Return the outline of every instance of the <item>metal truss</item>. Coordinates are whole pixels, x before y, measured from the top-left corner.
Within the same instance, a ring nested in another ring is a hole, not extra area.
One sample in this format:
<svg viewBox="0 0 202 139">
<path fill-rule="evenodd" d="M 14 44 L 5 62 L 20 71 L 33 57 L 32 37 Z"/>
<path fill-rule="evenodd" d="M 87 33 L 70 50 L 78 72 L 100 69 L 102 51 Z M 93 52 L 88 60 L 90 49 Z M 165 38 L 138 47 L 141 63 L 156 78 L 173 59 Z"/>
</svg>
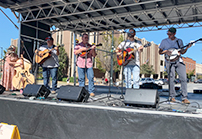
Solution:
<svg viewBox="0 0 202 139">
<path fill-rule="evenodd" d="M 202 16 L 202 2 L 199 0 L 69 0 L 67 3 L 67 0 L 35 0 L 33 1 L 29 1 L 16 5 L 10 6 L 10 10 L 18 12 L 21 14 L 21 21 L 24 22 L 40 21 L 51 26 L 53 26 L 62 30 L 68 30 L 76 32 L 88 32 L 108 30 L 125 29 L 133 27 L 138 29 L 136 30 L 141 32 L 148 31 L 166 29 L 172 26 L 179 28 L 197 27 L 201 26 Z"/>
</svg>

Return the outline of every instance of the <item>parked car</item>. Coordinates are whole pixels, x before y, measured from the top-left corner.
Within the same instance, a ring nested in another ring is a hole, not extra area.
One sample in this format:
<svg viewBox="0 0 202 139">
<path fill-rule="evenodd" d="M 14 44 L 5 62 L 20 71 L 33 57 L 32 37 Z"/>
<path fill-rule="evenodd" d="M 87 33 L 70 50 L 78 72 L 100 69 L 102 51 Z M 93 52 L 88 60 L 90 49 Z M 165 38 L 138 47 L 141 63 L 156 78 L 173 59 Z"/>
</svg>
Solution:
<svg viewBox="0 0 202 139">
<path fill-rule="evenodd" d="M 163 83 L 163 85 L 168 84 L 168 79 L 166 79 L 160 78 L 162 79 L 158 79 L 161 80 Z"/>
<path fill-rule="evenodd" d="M 154 84 L 155 83 L 158 85 L 163 85 L 165 83 L 161 80 L 154 80 Z"/>
<path fill-rule="evenodd" d="M 202 83 L 202 79 L 197 79 L 199 80 L 194 81 L 194 83 Z"/>
<path fill-rule="evenodd" d="M 178 79 L 180 78 L 178 78 L 174 80 L 175 83 L 178 84 L 176 83 L 180 83 L 182 82 Z M 187 82 L 189 82 L 189 79 L 187 77 Z"/>
<path fill-rule="evenodd" d="M 139 81 L 139 85 L 143 85 L 142 84 L 146 83 L 146 78 L 141 78 Z"/>
<path fill-rule="evenodd" d="M 155 82 L 153 78 L 141 78 L 139 82 L 139 85 L 141 85 L 145 83 L 154 83 Z"/>
<path fill-rule="evenodd" d="M 181 82 L 178 78 L 174 80 L 175 83 L 178 84 L 176 83 L 181 83 Z"/>
<path fill-rule="evenodd" d="M 131 79 L 131 84 L 133 84 L 133 79 Z M 123 83 L 126 83 L 126 80 L 124 79 Z M 122 83 L 122 81 L 119 82 Z"/>
</svg>

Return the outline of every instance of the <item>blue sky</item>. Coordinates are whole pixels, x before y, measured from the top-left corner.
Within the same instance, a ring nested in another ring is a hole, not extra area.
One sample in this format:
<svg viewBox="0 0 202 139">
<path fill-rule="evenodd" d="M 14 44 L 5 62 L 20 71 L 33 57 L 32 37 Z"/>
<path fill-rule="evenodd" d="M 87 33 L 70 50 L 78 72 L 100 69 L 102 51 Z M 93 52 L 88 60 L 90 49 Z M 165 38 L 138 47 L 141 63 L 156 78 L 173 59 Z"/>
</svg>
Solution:
<svg viewBox="0 0 202 139">
<path fill-rule="evenodd" d="M 2 12 L 0 12 L 0 33 L 0 47 L 2 47 L 5 49 L 9 47 L 10 46 L 11 38 L 15 39 L 18 38 L 19 34 L 19 32 L 11 22 L 6 18 Z M 176 37 L 181 38 L 183 41 L 185 46 L 187 44 L 192 40 L 196 40 L 202 37 L 202 27 L 192 27 L 194 28 L 190 28 L 178 29 L 177 32 Z M 167 30 L 162 30 L 158 31 L 142 32 L 137 32 L 137 36 L 140 38 L 144 38 L 149 41 L 154 41 L 154 43 L 158 44 L 160 43 L 162 39 L 167 38 Z M 193 46 L 189 49 L 188 49 L 187 53 L 183 55 L 183 56 L 191 58 L 197 62 L 195 63 L 199 63 L 202 64 L 202 43 L 198 43 L 194 46 Z M 5 9 L 1 7 L 0 7 L 12 20 L 18 27 L 19 25 L 17 22 L 17 20 L 13 14 L 9 9 Z"/>
<path fill-rule="evenodd" d="M 202 38 L 201 31 L 202 33 L 202 27 L 193 27 L 191 28 L 177 29 L 176 36 L 178 38 L 182 39 L 184 44 L 185 45 L 186 45 L 192 40 L 196 40 L 200 38 Z M 167 30 L 161 30 L 159 31 L 141 32 L 137 32 L 136 35 L 140 38 L 144 38 L 149 41 L 152 41 L 157 44 L 160 44 L 162 40 L 163 39 L 168 37 L 167 34 Z M 191 58 L 196 61 L 196 63 L 202 64 L 202 42 L 198 42 L 190 48 L 189 47 L 188 51 L 182 56 Z"/>
<path fill-rule="evenodd" d="M 0 11 L 0 47 L 3 47 L 5 49 L 9 47 L 11 43 L 11 38 L 15 39 L 18 38 L 19 34 L 19 32 L 17 28 L 15 28 L 15 26 L 9 21 L 11 20 L 8 20 L 6 16 Z M 1 7 L 0 7 L 8 16 L 9 17 L 10 17 L 13 22 L 19 27 L 18 21 L 11 11 L 9 10 L 11 9 L 5 9 Z"/>
</svg>

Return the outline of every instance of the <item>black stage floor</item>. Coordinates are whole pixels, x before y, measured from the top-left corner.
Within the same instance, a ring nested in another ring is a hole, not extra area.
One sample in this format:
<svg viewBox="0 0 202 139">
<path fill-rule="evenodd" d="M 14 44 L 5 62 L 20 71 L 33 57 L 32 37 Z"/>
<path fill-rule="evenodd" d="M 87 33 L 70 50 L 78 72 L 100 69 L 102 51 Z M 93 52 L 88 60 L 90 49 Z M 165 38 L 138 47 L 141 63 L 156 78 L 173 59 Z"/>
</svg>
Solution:
<svg viewBox="0 0 202 139">
<path fill-rule="evenodd" d="M 56 99 L 57 94 L 50 94 L 47 99 L 38 98 L 34 99 L 34 97 L 26 98 L 19 91 L 9 92 L 6 91 L 0 95 L 0 122 L 17 125 L 22 139 L 163 139 L 169 139 L 173 138 L 180 139 L 188 139 L 192 138 L 197 139 L 201 139 L 202 133 L 202 117 L 200 108 L 202 103 L 202 94 L 195 94 L 191 92 L 188 93 L 188 97 L 191 103 L 190 105 L 182 104 L 180 96 L 176 97 L 178 103 L 170 103 L 165 101 L 168 99 L 168 90 L 164 89 L 158 90 L 160 97 L 159 105 L 157 108 L 141 105 L 124 105 L 124 99 L 120 99 L 120 95 L 125 97 L 125 88 L 123 88 L 124 93 L 121 92 L 122 88 L 116 87 L 110 87 L 110 94 L 108 86 L 96 86 L 96 97 L 90 97 L 86 103 L 65 101 Z M 181 94 L 179 90 L 177 94 Z"/>
<path fill-rule="evenodd" d="M 58 100 L 57 98 L 57 94 L 50 94 L 47 99 L 36 98 L 36 100 L 51 102 L 66 103 L 72 103 L 88 105 L 102 106 L 121 107 L 132 109 L 139 109 L 159 111 L 174 112 L 181 113 L 202 114 L 200 110 L 202 106 L 202 94 L 194 94 L 193 92 L 189 92 L 188 94 L 188 98 L 191 103 L 192 104 L 185 104 L 181 103 L 181 101 L 180 90 L 176 91 L 177 92 L 176 103 L 169 102 L 168 99 L 169 94 L 168 89 L 159 89 L 157 90 L 159 97 L 159 102 L 156 108 L 151 107 L 143 102 L 143 105 L 135 105 L 137 104 L 131 105 L 125 104 L 124 101 L 126 89 L 127 88 L 123 87 L 123 91 L 121 87 L 117 87 L 111 86 L 112 87 L 100 85 L 96 85 L 95 88 L 95 97 L 89 97 L 89 98 L 87 102 L 76 102 L 65 100 Z M 18 91 L 12 91 L 14 92 L 9 91 L 5 91 L 4 93 L 0 95 L 0 97 L 14 98 L 19 99 L 33 99 L 33 97 L 27 98 L 29 97 L 25 97 Z M 138 92 L 138 90 L 134 90 L 134 93 Z M 148 89 L 148 91 L 152 90 L 154 89 Z M 58 90 L 59 92 L 59 87 Z"/>
</svg>

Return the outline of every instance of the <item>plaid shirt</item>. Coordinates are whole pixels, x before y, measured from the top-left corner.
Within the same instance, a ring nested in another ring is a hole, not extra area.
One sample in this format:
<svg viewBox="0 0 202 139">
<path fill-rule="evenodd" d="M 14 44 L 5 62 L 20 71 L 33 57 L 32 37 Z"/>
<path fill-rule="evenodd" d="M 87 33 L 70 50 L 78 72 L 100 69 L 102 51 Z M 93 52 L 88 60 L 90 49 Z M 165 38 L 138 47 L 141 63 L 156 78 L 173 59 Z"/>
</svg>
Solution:
<svg viewBox="0 0 202 139">
<path fill-rule="evenodd" d="M 93 66 L 92 55 L 92 51 L 91 49 L 87 55 L 87 62 L 86 66 L 87 68 L 91 68 Z M 85 57 L 78 56 L 77 61 L 77 63 L 76 63 L 78 67 L 83 68 L 85 68 Z M 88 46 L 84 45 L 81 41 L 81 43 L 77 44 L 74 49 L 74 54 L 76 50 L 78 50 L 83 47 L 88 47 L 88 48 L 93 46 L 89 44 L 86 45 Z"/>
</svg>

